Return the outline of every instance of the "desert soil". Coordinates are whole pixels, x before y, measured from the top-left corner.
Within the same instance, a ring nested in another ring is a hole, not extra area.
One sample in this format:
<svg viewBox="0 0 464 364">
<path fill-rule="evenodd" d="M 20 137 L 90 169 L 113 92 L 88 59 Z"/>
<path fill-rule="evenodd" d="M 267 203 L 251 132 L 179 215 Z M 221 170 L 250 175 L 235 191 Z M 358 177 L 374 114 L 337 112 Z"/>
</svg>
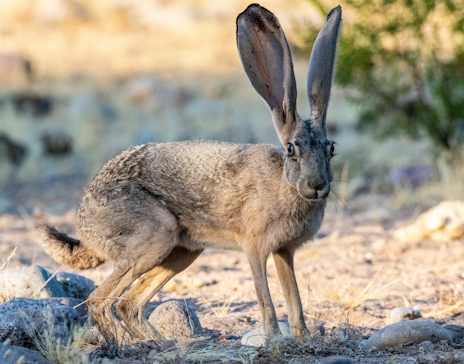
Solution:
<svg viewBox="0 0 464 364">
<path fill-rule="evenodd" d="M 463 287 L 464 283 L 464 241 L 444 242 L 423 241 L 415 242 L 399 242 L 392 237 L 395 229 L 413 221 L 415 211 L 389 211 L 384 208 L 386 196 L 368 196 L 351 202 L 350 212 L 330 207 L 322 227 L 314 241 L 308 243 L 296 253 L 295 268 L 307 323 L 323 323 L 327 332 L 325 340 L 345 335 L 346 339 L 337 341 L 337 345 L 327 345 L 318 352 L 310 351 L 305 353 L 290 345 L 287 354 L 261 350 L 257 362 L 284 362 L 291 358 L 296 362 L 317 362 L 324 356 L 342 354 L 350 356 L 353 363 L 464 363 L 464 351 L 462 347 L 437 344 L 426 350 L 413 346 L 393 350 L 389 352 L 360 352 L 353 340 L 368 335 L 385 326 L 389 311 L 395 307 L 406 306 L 421 310 L 423 317 L 441 324 L 448 323 L 464 325 Z M 235 346 L 243 332 L 261 326 L 261 320 L 251 273 L 245 255 L 240 252 L 207 250 L 188 269 L 174 278 L 146 307 L 147 316 L 159 303 L 172 299 L 184 300 L 195 309 L 207 336 L 214 340 Z M 37 224 L 45 220 L 74 235 L 74 218 L 85 181 L 79 180 L 58 180 L 44 184 L 31 184 L 10 186 L 2 190 L 1 197 L 12 205 L 20 207 L 16 213 L 0 215 L 0 261 L 5 259 L 16 249 L 4 270 L 38 264 L 44 267 L 78 273 L 93 279 L 97 285 L 111 272 L 112 264 L 107 264 L 97 269 L 81 272 L 59 265 L 46 255 L 38 244 Z M 287 321 L 286 306 L 272 257 L 268 262 L 268 281 L 279 321 Z M 138 362 L 133 355 L 131 362 Z M 124 358 L 117 362 L 126 362 Z"/>
</svg>

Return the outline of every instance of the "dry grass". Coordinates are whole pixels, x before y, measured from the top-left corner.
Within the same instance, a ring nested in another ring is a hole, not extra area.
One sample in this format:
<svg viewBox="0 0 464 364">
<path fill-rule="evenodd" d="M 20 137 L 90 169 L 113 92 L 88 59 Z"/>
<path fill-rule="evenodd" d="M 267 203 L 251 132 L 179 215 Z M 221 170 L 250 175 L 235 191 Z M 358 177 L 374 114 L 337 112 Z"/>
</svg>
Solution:
<svg viewBox="0 0 464 364">
<path fill-rule="evenodd" d="M 430 318 L 443 318 L 452 316 L 457 315 L 464 312 L 464 288 L 462 283 L 454 283 L 456 284 L 451 284 L 447 287 L 440 289 L 437 303 L 428 310 L 422 314 L 423 317 Z"/>
<path fill-rule="evenodd" d="M 320 318 L 320 313 L 314 312 L 314 307 L 317 307 L 320 303 L 325 301 L 334 302 L 339 302 L 345 310 L 349 310 L 354 309 L 360 306 L 365 302 L 371 300 L 380 300 L 387 297 L 396 296 L 404 297 L 404 294 L 395 290 L 395 286 L 401 283 L 398 279 L 391 279 L 389 271 L 381 268 L 376 273 L 368 282 L 364 287 L 344 277 L 340 279 L 335 279 L 328 284 L 316 284 L 311 287 L 308 287 L 309 303 L 306 307 L 306 311 L 310 312 L 309 316 L 315 318 Z"/>
<path fill-rule="evenodd" d="M 6 287 L 0 287 L 1 288 L 0 295 L 0 304 L 9 300 L 15 297 L 14 292 L 11 292 L 6 289 Z M 16 252 L 17 251 L 17 247 L 16 246 L 6 259 L 4 259 L 0 267 L 0 271 L 1 271 L 6 267 L 5 271 L 6 270 L 8 270 L 9 263 L 12 258 Z"/>
<path fill-rule="evenodd" d="M 172 350 L 159 353 L 151 358 L 156 362 L 168 363 L 172 362 L 176 363 L 189 362 L 199 363 L 206 362 L 239 362 L 245 364 L 251 364 L 258 355 L 258 352 L 256 348 L 244 346 L 238 348 L 238 347 L 227 345 L 221 345 L 210 342 L 206 347 L 199 349 L 192 348 Z"/>
<path fill-rule="evenodd" d="M 80 346 L 83 339 L 83 328 L 71 327 L 70 330 L 71 334 L 66 343 L 62 343 L 60 339 L 55 336 L 54 331 L 54 324 L 55 326 L 54 316 L 46 306 L 43 312 L 44 321 L 46 325 L 45 329 L 40 333 L 36 328 L 34 322 L 30 320 L 26 315 L 24 317 L 27 323 L 25 327 L 35 346 L 43 356 L 52 362 L 58 364 L 88 364 L 88 355 L 72 352 L 76 346 Z"/>
</svg>

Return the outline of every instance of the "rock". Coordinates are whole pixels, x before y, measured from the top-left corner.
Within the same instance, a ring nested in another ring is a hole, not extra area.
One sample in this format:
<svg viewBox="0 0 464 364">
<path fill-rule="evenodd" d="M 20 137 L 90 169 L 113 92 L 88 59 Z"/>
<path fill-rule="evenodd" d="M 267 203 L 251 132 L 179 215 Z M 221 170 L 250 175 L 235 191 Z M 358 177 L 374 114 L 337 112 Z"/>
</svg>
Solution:
<svg viewBox="0 0 464 364">
<path fill-rule="evenodd" d="M 183 350 L 194 351 L 203 349 L 209 346 L 211 344 L 207 340 L 187 339 L 182 340 L 167 340 L 163 342 L 160 348 L 160 352 L 170 351 Z"/>
<path fill-rule="evenodd" d="M 0 273 L 0 288 L 3 292 L 7 292 L 7 295 L 13 297 L 30 297 L 38 291 L 50 277 L 54 272 L 48 271 L 39 266 L 35 265 L 25 269 L 17 269 L 2 271 Z M 69 297 L 84 300 L 88 298 L 91 292 L 95 289 L 95 285 L 93 281 L 85 277 L 75 274 L 64 272 L 58 272 L 39 293 L 38 298 L 59 297 Z M 80 302 L 72 301 L 75 305 Z"/>
<path fill-rule="evenodd" d="M 14 106 L 17 113 L 28 113 L 33 115 L 37 117 L 46 115 L 52 112 L 53 108 L 53 99 L 48 96 L 43 96 L 38 94 L 21 92 L 13 95 L 12 100 Z"/>
<path fill-rule="evenodd" d="M 199 320 L 193 308 L 186 306 L 182 301 L 171 300 L 160 305 L 153 311 L 148 320 L 166 339 L 187 339 L 203 335 L 203 330 Z"/>
<path fill-rule="evenodd" d="M 0 82 L 3 87 L 8 86 L 13 86 L 24 85 L 32 80 L 32 70 L 31 61 L 22 55 L 21 54 L 7 53 L 0 53 Z"/>
<path fill-rule="evenodd" d="M 264 329 L 262 325 L 261 327 L 252 330 L 245 333 L 241 339 L 241 345 L 260 347 L 264 345 L 265 341 Z M 278 322 L 279 328 L 283 336 L 291 336 L 289 323 L 285 322 Z"/>
<path fill-rule="evenodd" d="M 243 345 L 259 347 L 264 345 L 264 330 L 262 326 L 252 330 L 245 333 L 241 339 L 242 346 Z M 316 325 L 311 324 L 307 326 L 310 335 L 315 335 L 318 331 L 321 335 L 325 335 L 325 329 L 322 324 Z M 283 336 L 292 336 L 290 329 L 290 325 L 286 322 L 278 322 L 279 328 Z"/>
<path fill-rule="evenodd" d="M 433 322 L 422 320 L 412 320 L 408 321 L 403 321 L 388 326 L 378 331 L 367 340 L 361 342 L 360 347 L 365 350 L 369 350 L 375 347 L 378 350 L 383 350 L 389 348 L 399 347 L 412 344 L 418 344 L 424 341 L 430 341 L 435 342 L 445 340 L 451 344 L 452 340 L 451 334 L 443 327 Z"/>
<path fill-rule="evenodd" d="M 321 364 L 349 364 L 351 363 L 351 359 L 349 357 L 339 356 L 331 356 L 323 359 L 320 363 Z"/>
<path fill-rule="evenodd" d="M 410 241 L 414 242 L 423 239 L 430 239 L 441 242 L 446 241 L 457 240 L 464 237 L 464 202 L 460 201 L 444 201 L 437 206 L 420 215 L 412 225 L 398 229 L 395 233 L 396 238 L 406 242 Z"/>
<path fill-rule="evenodd" d="M 12 345 L 22 346 L 28 348 L 34 348 L 34 344 L 30 333 L 36 333 L 43 336 L 45 330 L 52 331 L 52 338 L 60 338 L 61 342 L 65 343 L 69 337 L 73 326 L 78 324 L 78 315 L 75 309 L 49 299 L 41 299 L 37 300 L 25 298 L 15 298 L 0 305 L 0 342 L 9 339 Z"/>
<path fill-rule="evenodd" d="M 421 313 L 420 310 L 415 310 L 411 308 L 407 307 L 396 307 L 390 311 L 390 313 L 386 321 L 387 325 L 390 325 L 399 322 L 409 320 L 413 320 L 421 317 Z"/>
<path fill-rule="evenodd" d="M 176 345 L 178 349 L 184 350 L 188 349 L 189 351 L 192 350 L 194 351 L 203 349 L 209 346 L 210 344 L 211 343 L 206 340 L 189 339 L 185 340 L 178 340 L 177 344 Z"/>
<path fill-rule="evenodd" d="M 42 134 L 41 138 L 43 149 L 44 154 L 49 155 L 62 155 L 71 154 L 73 147 L 73 141 L 72 137 L 67 132 L 60 130 L 48 130 Z"/>
<path fill-rule="evenodd" d="M 422 166 L 414 166 L 400 167 L 392 169 L 389 174 L 389 178 L 391 182 L 395 185 L 406 186 L 410 186 L 416 188 L 422 185 L 427 182 L 433 181 L 438 179 L 438 173 L 435 167 L 431 166 Z"/>
<path fill-rule="evenodd" d="M 428 341 L 424 341 L 419 344 L 419 348 L 420 347 L 425 350 L 431 349 L 433 347 L 433 343 L 431 341 L 427 340 Z"/>
<path fill-rule="evenodd" d="M 95 286 L 94 281 L 86 277 L 71 273 L 63 272 L 58 272 L 55 276 L 56 280 L 60 283 L 66 293 L 68 297 L 78 298 L 79 299 L 86 300 L 89 296 L 92 291 L 95 290 Z"/>
<path fill-rule="evenodd" d="M 177 349 L 176 345 L 176 341 L 174 340 L 166 340 L 161 344 L 160 349 L 161 352 L 169 350 L 175 350 Z"/>
<path fill-rule="evenodd" d="M 80 299 L 76 298 L 66 297 L 52 297 L 47 299 L 50 301 L 56 302 L 75 309 L 78 316 L 80 322 L 83 323 L 87 320 L 88 315 L 85 304 L 83 304 L 84 301 Z"/>
<path fill-rule="evenodd" d="M 5 364 L 14 364 L 18 363 L 27 364 L 53 364 L 45 358 L 39 353 L 22 347 L 6 345 L 5 343 L 0 344 L 0 363 Z"/>
<path fill-rule="evenodd" d="M 55 277 L 50 279 L 51 275 L 43 268 L 37 265 L 27 268 L 28 285 L 32 292 L 37 298 L 60 297 L 65 297 L 67 296 L 61 285 L 57 281 Z"/>
<path fill-rule="evenodd" d="M 4 133 L 0 133 L 0 156 L 1 158 L 5 157 L 11 164 L 15 166 L 19 166 L 23 163 L 26 156 L 28 150 L 27 146 L 11 139 L 8 135 Z"/>
<path fill-rule="evenodd" d="M 20 269 L 8 270 L 0 272 L 0 288 L 10 297 L 32 297 L 34 294 L 37 298 L 60 297 L 67 297 L 66 293 L 55 278 L 50 278 L 51 274 L 37 264 L 26 269 Z"/>
<path fill-rule="evenodd" d="M 325 329 L 323 325 L 322 324 L 318 325 L 311 324 L 307 326 L 308 330 L 311 335 L 315 335 L 318 331 L 323 337 L 325 334 Z"/>
<path fill-rule="evenodd" d="M 461 343 L 464 339 L 464 326 L 450 324 L 446 324 L 442 326 L 451 334 L 453 342 L 456 343 Z"/>
</svg>

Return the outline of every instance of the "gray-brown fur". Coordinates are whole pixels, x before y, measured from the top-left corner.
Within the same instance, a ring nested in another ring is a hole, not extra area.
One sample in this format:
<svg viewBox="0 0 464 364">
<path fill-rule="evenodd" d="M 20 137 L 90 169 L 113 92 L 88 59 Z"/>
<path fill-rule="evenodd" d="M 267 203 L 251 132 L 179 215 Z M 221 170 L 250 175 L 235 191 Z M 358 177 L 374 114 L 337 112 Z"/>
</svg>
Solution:
<svg viewBox="0 0 464 364">
<path fill-rule="evenodd" d="M 79 243 L 80 241 L 70 237 L 67 234 L 60 232 L 53 227 L 46 224 L 41 225 L 42 236 L 41 237 L 42 245 L 46 253 L 50 255 L 58 262 L 74 268 L 83 270 L 86 269 L 94 268 L 104 263 L 105 261 L 97 257 L 93 251 L 87 246 Z"/>
<path fill-rule="evenodd" d="M 307 333 L 293 267 L 293 257 L 296 249 L 314 236 L 321 224 L 332 177 L 330 166 L 331 146 L 322 123 L 302 120 L 296 112 L 296 87 L 289 49 L 278 21 L 273 14 L 258 5 L 252 5 L 237 18 L 237 39 L 240 57 L 253 86 L 268 104 L 282 144 L 287 149 L 290 142 L 292 153 L 286 153 L 271 145 L 243 145 L 210 141 L 194 141 L 143 145 L 129 149 L 107 163 L 87 187 L 77 215 L 77 226 L 80 242 L 46 228 L 45 246 L 48 253 L 59 261 L 84 266 L 92 259 L 96 262 L 111 260 L 117 262 L 115 270 L 92 295 L 88 308 L 103 334 L 119 338 L 128 332 L 139 339 L 152 339 L 160 343 L 163 339 L 142 315 L 142 308 L 170 278 L 190 265 L 206 247 L 243 250 L 250 262 L 267 338 L 280 334 L 266 279 L 266 262 L 269 255 L 273 255 L 289 309 L 289 320 L 292 334 L 301 338 Z M 116 307 L 125 326 L 116 320 L 110 308 L 122 296 Z M 272 44 L 255 53 L 253 47 L 268 40 Z M 74 253 L 79 250 L 93 252 L 91 257 Z M 327 93 L 322 93 L 323 101 L 328 104 Z M 140 280 L 125 292 L 128 287 L 141 276 Z M 340 21 L 341 11 L 334 15 Z M 256 30 L 261 33 L 254 39 Z M 78 256 L 84 261 L 76 262 Z M 326 115 L 319 115 L 319 121 Z"/>
</svg>

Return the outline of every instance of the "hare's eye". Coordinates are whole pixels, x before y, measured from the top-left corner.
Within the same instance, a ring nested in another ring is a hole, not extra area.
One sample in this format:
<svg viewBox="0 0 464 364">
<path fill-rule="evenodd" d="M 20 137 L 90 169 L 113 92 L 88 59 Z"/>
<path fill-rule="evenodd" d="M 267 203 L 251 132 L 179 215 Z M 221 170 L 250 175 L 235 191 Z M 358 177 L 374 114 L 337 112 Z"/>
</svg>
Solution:
<svg viewBox="0 0 464 364">
<path fill-rule="evenodd" d="M 330 148 L 330 156 L 333 157 L 335 152 L 335 147 L 333 142 L 332 141 Z"/>
<path fill-rule="evenodd" d="M 290 143 L 288 143 L 287 147 L 287 151 L 289 156 L 294 156 L 294 146 Z"/>
</svg>

